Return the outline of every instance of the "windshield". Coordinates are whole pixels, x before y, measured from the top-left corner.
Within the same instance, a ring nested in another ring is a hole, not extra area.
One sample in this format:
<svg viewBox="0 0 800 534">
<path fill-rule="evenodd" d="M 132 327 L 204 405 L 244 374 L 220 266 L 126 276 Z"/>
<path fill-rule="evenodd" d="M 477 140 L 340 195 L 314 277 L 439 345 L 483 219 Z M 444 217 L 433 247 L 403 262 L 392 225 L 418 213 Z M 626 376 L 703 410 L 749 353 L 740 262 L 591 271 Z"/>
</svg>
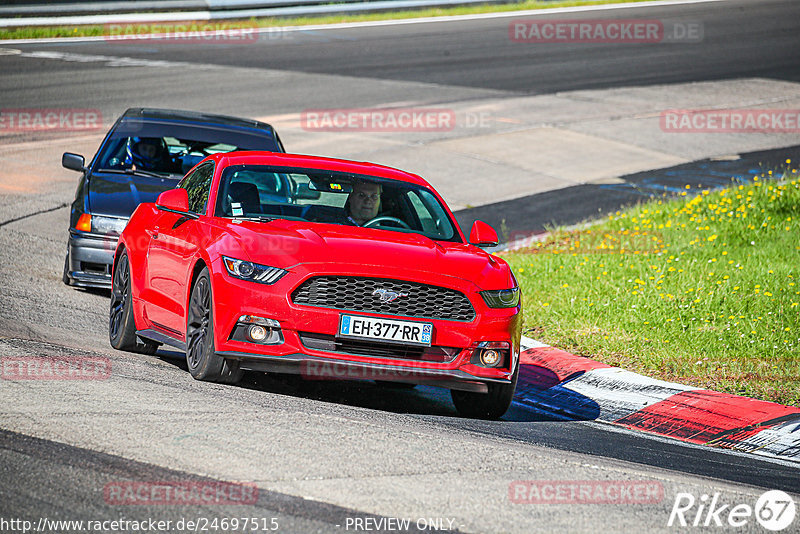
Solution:
<svg viewBox="0 0 800 534">
<path fill-rule="evenodd" d="M 321 170 L 249 165 L 238 165 L 226 168 L 223 172 L 217 197 L 216 215 L 224 217 L 251 218 L 278 218 L 302 220 L 311 222 L 368 227 L 393 231 L 422 234 L 432 239 L 462 242 L 454 224 L 435 195 L 427 188 L 409 183 L 370 176 Z"/>
<path fill-rule="evenodd" d="M 206 127 L 192 127 L 185 125 L 162 123 L 139 123 L 135 124 L 123 124 L 115 130 L 104 146 L 94 167 L 99 170 L 126 171 L 140 171 L 167 176 L 172 175 L 181 177 L 203 159 L 209 155 L 237 150 L 264 150 L 278 152 L 282 151 L 273 137 L 267 132 L 258 131 L 244 132 Z"/>
</svg>

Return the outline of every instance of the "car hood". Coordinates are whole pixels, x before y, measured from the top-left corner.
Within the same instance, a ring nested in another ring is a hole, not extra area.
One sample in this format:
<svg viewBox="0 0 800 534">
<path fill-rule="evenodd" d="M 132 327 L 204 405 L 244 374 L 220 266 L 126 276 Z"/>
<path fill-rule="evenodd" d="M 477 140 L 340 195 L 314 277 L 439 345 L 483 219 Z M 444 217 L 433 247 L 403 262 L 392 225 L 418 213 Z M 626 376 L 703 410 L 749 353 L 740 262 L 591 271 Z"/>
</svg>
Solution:
<svg viewBox="0 0 800 534">
<path fill-rule="evenodd" d="M 328 224 L 278 220 L 267 223 L 243 222 L 238 224 L 231 222 L 225 223 L 249 257 L 243 258 L 258 263 L 288 269 L 300 264 L 321 263 L 338 266 L 346 270 L 346 265 L 376 266 L 375 273 L 388 275 L 393 271 L 415 271 L 453 277 L 474 282 L 487 288 L 506 288 L 510 282 L 510 269 L 505 262 L 469 244 L 437 241 L 419 234 Z"/>
<path fill-rule="evenodd" d="M 129 218 L 139 204 L 145 202 L 155 202 L 160 193 L 176 186 L 179 180 L 175 178 L 156 178 L 144 176 L 109 173 L 93 173 L 89 180 L 88 192 L 89 198 L 89 209 L 92 214 Z"/>
</svg>

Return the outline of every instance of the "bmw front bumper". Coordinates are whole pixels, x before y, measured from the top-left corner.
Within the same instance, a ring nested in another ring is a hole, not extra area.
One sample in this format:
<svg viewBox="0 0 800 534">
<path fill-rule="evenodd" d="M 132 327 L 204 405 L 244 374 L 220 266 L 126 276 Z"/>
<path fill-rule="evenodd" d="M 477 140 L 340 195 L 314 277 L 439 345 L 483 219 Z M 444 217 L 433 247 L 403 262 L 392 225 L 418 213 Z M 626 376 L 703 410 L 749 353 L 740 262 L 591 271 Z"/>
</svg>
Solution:
<svg viewBox="0 0 800 534">
<path fill-rule="evenodd" d="M 80 287 L 111 288 L 111 273 L 114 254 L 119 236 L 114 236 L 86 232 L 82 232 L 71 229 L 68 244 L 68 253 L 65 273 L 70 285 Z"/>
</svg>

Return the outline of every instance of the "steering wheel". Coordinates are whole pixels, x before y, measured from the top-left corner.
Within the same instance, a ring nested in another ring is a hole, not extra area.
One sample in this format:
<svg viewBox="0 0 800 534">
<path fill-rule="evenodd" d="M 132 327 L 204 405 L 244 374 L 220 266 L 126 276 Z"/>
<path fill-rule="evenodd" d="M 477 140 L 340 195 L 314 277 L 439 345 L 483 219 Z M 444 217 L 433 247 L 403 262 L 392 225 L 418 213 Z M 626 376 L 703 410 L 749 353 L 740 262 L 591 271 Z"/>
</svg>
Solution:
<svg viewBox="0 0 800 534">
<path fill-rule="evenodd" d="M 402 220 L 398 218 L 389 216 L 380 216 L 372 219 L 363 225 L 363 227 L 371 228 L 379 225 L 384 222 L 393 222 L 398 224 L 402 227 L 411 230 L 408 224 Z"/>
</svg>

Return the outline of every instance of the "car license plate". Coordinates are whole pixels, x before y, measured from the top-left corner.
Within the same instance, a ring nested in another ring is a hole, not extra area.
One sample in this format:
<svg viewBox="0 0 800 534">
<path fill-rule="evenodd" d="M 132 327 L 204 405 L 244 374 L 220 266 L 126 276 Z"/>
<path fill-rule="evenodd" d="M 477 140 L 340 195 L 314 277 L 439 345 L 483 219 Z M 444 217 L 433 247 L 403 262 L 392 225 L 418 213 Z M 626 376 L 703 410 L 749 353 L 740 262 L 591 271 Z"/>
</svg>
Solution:
<svg viewBox="0 0 800 534">
<path fill-rule="evenodd" d="M 344 338 L 373 340 L 377 341 L 425 346 L 431 345 L 433 323 L 415 322 L 350 315 L 341 315 L 338 336 Z"/>
</svg>

